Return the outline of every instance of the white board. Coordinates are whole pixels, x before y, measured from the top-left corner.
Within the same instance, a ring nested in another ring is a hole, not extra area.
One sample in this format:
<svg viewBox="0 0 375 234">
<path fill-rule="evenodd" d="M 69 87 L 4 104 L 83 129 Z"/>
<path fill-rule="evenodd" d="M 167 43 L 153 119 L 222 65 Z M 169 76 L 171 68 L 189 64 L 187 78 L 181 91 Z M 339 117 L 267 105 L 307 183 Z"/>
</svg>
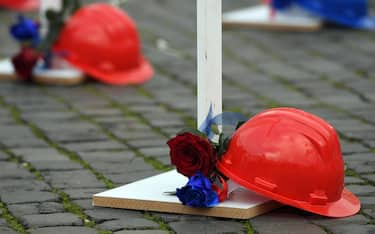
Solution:
<svg viewBox="0 0 375 234">
<path fill-rule="evenodd" d="M 13 66 L 10 59 L 8 58 L 9 59 L 4 59 L 0 60 L 0 80 L 13 80 L 17 79 L 17 75 L 16 77 Z"/>
<path fill-rule="evenodd" d="M 194 208 L 183 205 L 176 196 L 164 193 L 176 191 L 176 188 L 181 188 L 187 183 L 188 179 L 174 170 L 151 177 L 94 195 L 93 198 L 93 206 L 121 208 L 140 210 L 186 214 L 245 219 L 252 217 L 269 211 L 280 206 L 280 204 L 263 197 L 243 188 L 239 188 L 232 192 L 227 200 L 212 208 Z"/>
<path fill-rule="evenodd" d="M 223 26 L 240 26 L 258 28 L 266 29 L 283 30 L 306 31 L 314 31 L 319 30 L 322 26 L 322 21 L 303 10 L 297 7 L 291 7 L 290 9 L 282 11 L 276 11 L 272 16 L 272 10 L 270 6 L 266 4 L 259 5 L 229 12 L 223 14 Z"/>
<path fill-rule="evenodd" d="M 37 66 L 33 71 L 33 82 L 41 84 L 56 85 L 75 85 L 83 83 L 86 79 L 85 74 L 79 70 L 72 67 L 64 67 L 57 69 L 42 69 Z M 18 79 L 13 66 L 10 58 L 0 60 L 0 80 L 16 80 Z"/>
</svg>

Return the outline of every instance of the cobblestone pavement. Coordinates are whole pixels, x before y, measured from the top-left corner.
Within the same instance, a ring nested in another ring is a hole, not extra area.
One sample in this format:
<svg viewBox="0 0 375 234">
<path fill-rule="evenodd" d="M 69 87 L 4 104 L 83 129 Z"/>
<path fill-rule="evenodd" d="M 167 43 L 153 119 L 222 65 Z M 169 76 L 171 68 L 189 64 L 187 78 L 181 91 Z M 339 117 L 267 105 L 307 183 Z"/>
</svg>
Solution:
<svg viewBox="0 0 375 234">
<path fill-rule="evenodd" d="M 281 106 L 294 106 L 316 114 L 332 123 L 339 132 L 346 166 L 346 185 L 362 200 L 362 208 L 359 214 L 353 217 L 341 219 L 329 219 L 288 207 L 245 221 L 91 207 L 91 196 L 95 193 L 162 172 L 170 168 L 166 140 L 185 125 L 194 125 L 196 105 L 196 78 L 195 1 L 169 0 L 140 1 L 130 0 L 121 6 L 137 21 L 143 44 L 143 51 L 153 64 L 156 71 L 155 78 L 143 86 L 129 87 L 112 87 L 93 82 L 76 87 L 56 87 L 32 85 L 15 82 L 0 82 L 0 233 L 114 233 L 118 234 L 181 233 L 303 233 L 307 234 L 336 233 L 358 234 L 375 232 L 375 68 L 374 64 L 375 48 L 375 34 L 332 27 L 316 33 L 282 33 L 232 29 L 223 32 L 224 109 L 228 111 L 239 111 L 251 115 L 270 107 Z M 16 44 L 9 39 L 6 27 L 14 14 L 0 11 L 0 57 L 8 56 L 16 52 Z M 225 0 L 222 7 L 226 10 L 248 5 L 248 1 L 231 1 Z"/>
</svg>

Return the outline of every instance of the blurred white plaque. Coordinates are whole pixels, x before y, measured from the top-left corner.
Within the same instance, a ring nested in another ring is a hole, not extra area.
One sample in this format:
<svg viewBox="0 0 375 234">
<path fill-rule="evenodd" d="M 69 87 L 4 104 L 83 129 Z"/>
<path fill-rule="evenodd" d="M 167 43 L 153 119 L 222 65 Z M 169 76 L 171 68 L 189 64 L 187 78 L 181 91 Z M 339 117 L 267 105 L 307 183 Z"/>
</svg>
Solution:
<svg viewBox="0 0 375 234">
<path fill-rule="evenodd" d="M 0 80 L 16 80 L 17 78 L 17 76 L 15 74 L 15 72 L 12 63 L 10 59 L 4 59 L 0 60 Z"/>
<path fill-rule="evenodd" d="M 273 13 L 271 7 L 267 4 L 260 5 L 228 12 L 223 14 L 223 25 L 231 27 L 247 27 L 263 29 L 277 30 L 294 31 L 314 31 L 319 30 L 322 26 L 322 21 L 303 10 L 297 7 L 292 7 L 289 9 L 281 11 L 277 11 Z"/>
</svg>

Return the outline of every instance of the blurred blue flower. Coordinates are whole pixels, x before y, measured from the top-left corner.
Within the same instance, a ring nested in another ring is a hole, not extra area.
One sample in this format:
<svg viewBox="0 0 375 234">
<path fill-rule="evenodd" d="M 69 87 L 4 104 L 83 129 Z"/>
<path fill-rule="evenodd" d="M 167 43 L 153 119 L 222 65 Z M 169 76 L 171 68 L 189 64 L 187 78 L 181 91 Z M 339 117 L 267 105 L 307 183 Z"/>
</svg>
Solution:
<svg viewBox="0 0 375 234">
<path fill-rule="evenodd" d="M 15 24 L 11 25 L 10 30 L 10 34 L 17 40 L 21 42 L 23 42 L 30 41 L 32 47 L 36 47 L 40 41 L 39 28 L 39 24 L 26 17 L 22 15 L 18 15 L 17 20 L 19 21 Z"/>
<path fill-rule="evenodd" d="M 188 182 L 185 186 L 181 188 L 176 190 L 176 194 L 180 201 L 185 205 L 193 207 L 212 207 L 219 204 L 219 198 L 217 193 L 212 189 L 212 185 L 209 179 L 203 176 L 201 172 L 197 172 L 196 174 L 191 177 Z"/>
<path fill-rule="evenodd" d="M 293 2 L 293 0 L 272 0 L 271 3 L 271 4 L 274 9 L 281 10 L 285 8 L 290 6 Z"/>
</svg>

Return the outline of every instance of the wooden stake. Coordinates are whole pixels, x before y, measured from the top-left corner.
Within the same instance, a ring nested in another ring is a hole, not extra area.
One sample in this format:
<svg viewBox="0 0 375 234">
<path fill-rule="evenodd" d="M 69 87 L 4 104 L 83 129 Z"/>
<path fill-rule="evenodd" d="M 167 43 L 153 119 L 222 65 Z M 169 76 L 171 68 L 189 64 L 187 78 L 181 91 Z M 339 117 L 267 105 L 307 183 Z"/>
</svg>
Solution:
<svg viewBox="0 0 375 234">
<path fill-rule="evenodd" d="M 197 82 L 198 88 L 197 97 L 197 121 L 198 127 L 204 122 L 211 106 L 212 106 L 213 116 L 222 113 L 222 23 L 221 19 L 222 15 L 222 0 L 197 0 Z"/>
<path fill-rule="evenodd" d="M 57 11 L 61 9 L 62 7 L 62 1 L 60 0 L 42 0 L 40 1 L 39 16 L 41 26 L 40 31 L 42 36 L 44 36 L 47 34 L 48 30 L 48 22 L 46 18 L 46 11 L 50 9 L 57 10 Z"/>
</svg>

